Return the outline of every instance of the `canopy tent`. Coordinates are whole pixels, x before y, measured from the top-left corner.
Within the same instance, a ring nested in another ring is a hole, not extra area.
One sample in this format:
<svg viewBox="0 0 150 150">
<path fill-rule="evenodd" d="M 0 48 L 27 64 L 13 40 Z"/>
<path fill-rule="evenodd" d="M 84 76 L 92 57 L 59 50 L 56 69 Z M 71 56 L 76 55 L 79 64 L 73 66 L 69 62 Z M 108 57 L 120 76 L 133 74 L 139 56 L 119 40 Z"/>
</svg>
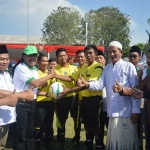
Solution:
<svg viewBox="0 0 150 150">
<path fill-rule="evenodd" d="M 55 51 L 59 48 L 65 48 L 67 52 L 68 55 L 71 56 L 75 56 L 77 50 L 82 50 L 86 47 L 84 46 L 73 46 L 57 45 L 45 45 L 43 46 L 44 52 L 45 53 L 50 53 L 51 57 L 56 57 L 55 55 Z M 23 49 L 28 45 L 26 44 L 6 44 L 7 47 L 10 55 L 11 60 L 12 59 L 19 59 L 23 56 L 21 56 L 23 52 Z M 98 49 L 104 52 L 104 47 L 102 46 L 97 46 Z M 31 44 L 37 47 L 40 45 Z"/>
<path fill-rule="evenodd" d="M 57 50 L 59 48 L 65 48 L 67 52 L 67 55 L 71 56 L 75 56 L 76 55 L 76 51 L 80 50 L 84 50 L 85 46 L 68 46 L 60 45 L 56 45 L 54 46 L 44 46 L 45 51 L 50 52 L 53 50 Z M 104 47 L 102 46 L 97 46 L 98 49 L 104 52 Z"/>
</svg>

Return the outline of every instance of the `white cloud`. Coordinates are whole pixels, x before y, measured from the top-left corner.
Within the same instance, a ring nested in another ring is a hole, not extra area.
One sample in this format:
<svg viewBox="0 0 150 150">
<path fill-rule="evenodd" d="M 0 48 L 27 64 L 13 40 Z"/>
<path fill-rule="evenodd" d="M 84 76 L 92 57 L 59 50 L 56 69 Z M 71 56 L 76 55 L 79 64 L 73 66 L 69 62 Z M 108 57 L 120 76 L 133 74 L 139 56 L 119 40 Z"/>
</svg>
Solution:
<svg viewBox="0 0 150 150">
<path fill-rule="evenodd" d="M 138 27 L 138 23 L 136 22 L 131 18 L 130 19 L 130 27 L 131 31 L 137 29 Z"/>
<path fill-rule="evenodd" d="M 64 7 L 74 7 L 78 10 L 79 10 L 82 15 L 84 12 L 82 9 L 75 5 L 72 5 L 69 1 L 65 0 L 28 0 L 29 4 L 28 10 L 29 14 L 29 25 L 29 34 L 32 35 L 32 34 L 37 35 L 41 35 L 41 33 L 40 29 L 42 29 L 43 25 L 43 23 L 48 15 L 59 6 Z M 15 20 L 20 24 L 24 24 L 24 27 L 20 26 L 21 27 L 17 30 L 24 30 L 23 34 L 27 33 L 26 32 L 27 16 L 27 0 L 1 0 L 0 3 L 0 16 L 5 18 L 6 21 L 11 20 L 12 20 L 12 25 Z"/>
</svg>

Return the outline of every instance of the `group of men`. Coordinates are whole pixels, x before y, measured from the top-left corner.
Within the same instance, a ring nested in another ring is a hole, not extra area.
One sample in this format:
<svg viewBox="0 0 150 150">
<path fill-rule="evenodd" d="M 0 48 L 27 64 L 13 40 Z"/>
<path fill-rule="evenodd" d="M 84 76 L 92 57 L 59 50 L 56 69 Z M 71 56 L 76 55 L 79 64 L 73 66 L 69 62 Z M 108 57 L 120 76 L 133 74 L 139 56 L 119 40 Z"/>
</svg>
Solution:
<svg viewBox="0 0 150 150">
<path fill-rule="evenodd" d="M 75 134 L 71 142 L 75 143 L 77 149 L 80 150 L 84 148 L 80 145 L 80 137 L 81 123 L 83 123 L 86 133 L 86 139 L 85 144 L 87 150 L 92 150 L 94 138 L 95 138 L 95 142 L 96 150 L 104 150 L 104 145 L 103 141 L 104 135 L 104 124 L 108 128 L 106 149 L 108 150 L 119 149 L 138 150 L 140 149 L 138 129 L 137 130 L 140 111 L 141 99 L 143 92 L 131 87 L 136 87 L 139 83 L 143 85 L 141 90 L 149 90 L 148 86 L 149 75 L 142 81 L 141 75 L 142 75 L 140 67 L 140 71 L 136 71 L 137 66 L 134 64 L 134 60 L 130 60 L 130 62 L 126 62 L 122 60 L 123 51 L 122 44 L 117 41 L 114 41 L 109 44 L 107 51 L 111 63 L 105 66 L 106 60 L 104 54 L 93 45 L 88 45 L 82 50 L 76 51 L 76 59 L 79 65 L 78 67 L 72 65 L 67 62 L 68 58 L 66 50 L 62 48 L 57 49 L 56 53 L 57 63 L 55 59 L 48 60 L 48 57 L 42 53 L 38 54 L 37 49 L 33 46 L 27 46 L 22 54 L 22 58 L 13 69 L 12 80 L 8 72 L 9 56 L 7 49 L 5 45 L 0 45 L 0 78 L 1 82 L 0 87 L 0 137 L 0 143 L 1 149 L 4 149 L 6 143 L 9 126 L 10 123 L 15 122 L 14 129 L 14 135 L 13 150 L 34 150 L 34 144 L 37 150 L 41 150 L 41 139 L 44 131 L 46 148 L 50 150 L 56 149 L 51 142 L 53 139 L 53 120 L 54 112 L 56 113 L 57 123 L 57 138 L 60 143 L 60 150 L 64 150 L 67 149 L 65 138 L 65 125 L 70 110 L 70 112 L 74 122 L 74 130 Z M 50 96 L 49 89 L 50 85 L 55 82 L 61 82 L 64 86 L 63 92 L 59 93 L 59 99 L 55 100 Z M 130 56 L 138 53 L 137 47 L 132 47 L 129 53 L 129 58 L 134 58 Z M 149 141 L 149 135 L 147 139 Z"/>
</svg>

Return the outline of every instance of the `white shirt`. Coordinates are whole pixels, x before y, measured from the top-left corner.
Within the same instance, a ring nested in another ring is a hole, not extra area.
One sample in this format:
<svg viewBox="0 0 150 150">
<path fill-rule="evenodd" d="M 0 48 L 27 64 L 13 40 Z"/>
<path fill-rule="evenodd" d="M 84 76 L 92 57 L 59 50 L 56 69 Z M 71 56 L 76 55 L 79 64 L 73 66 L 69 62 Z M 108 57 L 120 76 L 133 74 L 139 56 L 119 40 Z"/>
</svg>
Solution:
<svg viewBox="0 0 150 150">
<path fill-rule="evenodd" d="M 130 117 L 131 115 L 131 113 L 140 113 L 140 100 L 134 99 L 133 97 L 125 96 L 120 96 L 119 93 L 114 93 L 112 88 L 115 83 L 116 80 L 122 85 L 126 87 L 135 87 L 138 83 L 138 79 L 136 70 L 134 66 L 134 65 L 129 62 L 126 62 L 121 59 L 113 65 L 112 63 L 106 66 L 101 76 L 98 81 L 94 81 L 90 82 L 89 89 L 92 90 L 99 90 L 104 88 L 102 87 L 106 87 L 107 103 L 107 112 L 109 117 Z"/>
<path fill-rule="evenodd" d="M 106 113 L 107 109 L 107 98 L 106 100 L 107 96 L 106 94 L 106 90 L 105 86 L 102 90 L 103 103 L 103 111 L 105 111 Z"/>
<path fill-rule="evenodd" d="M 143 71 L 142 80 L 147 76 L 147 69 L 146 67 Z"/>
<path fill-rule="evenodd" d="M 16 121 L 16 114 L 15 107 L 11 107 L 4 105 L 5 106 L 0 106 L 0 126 L 12 123 Z M 12 80 L 9 73 L 7 72 L 3 72 L 5 73 L 0 73 L 0 89 L 10 91 L 14 91 L 14 85 L 12 84 Z"/>
<path fill-rule="evenodd" d="M 29 68 L 25 63 L 21 63 L 16 67 L 13 78 L 13 83 L 16 90 L 16 92 L 18 92 L 30 89 L 33 87 L 29 84 L 28 84 L 29 82 L 35 79 L 38 79 L 38 74 L 36 70 L 36 68 L 32 67 L 34 68 Z M 37 89 L 38 88 L 34 88 L 33 93 L 34 91 L 34 99 L 36 99 Z"/>
</svg>

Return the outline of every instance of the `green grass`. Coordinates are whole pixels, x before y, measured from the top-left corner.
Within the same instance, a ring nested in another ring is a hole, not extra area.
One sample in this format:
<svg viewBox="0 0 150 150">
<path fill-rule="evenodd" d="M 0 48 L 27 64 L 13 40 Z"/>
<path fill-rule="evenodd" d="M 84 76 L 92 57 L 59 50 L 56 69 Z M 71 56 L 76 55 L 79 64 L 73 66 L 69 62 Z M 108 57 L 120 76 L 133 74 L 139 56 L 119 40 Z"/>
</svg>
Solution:
<svg viewBox="0 0 150 150">
<path fill-rule="evenodd" d="M 66 138 L 67 150 L 76 150 L 75 145 L 71 143 L 68 142 L 72 139 L 73 135 L 74 137 L 73 121 L 71 117 L 69 115 L 69 117 L 66 124 Z M 54 131 L 54 138 L 53 143 L 56 149 L 60 148 L 59 147 L 59 143 L 56 138 L 57 131 L 56 126 L 56 117 L 54 117 L 54 125 L 53 123 Z M 82 124 L 81 133 L 81 144 L 84 148 L 85 135 L 85 131 L 83 126 Z M 7 146 L 6 144 L 7 149 L 5 150 L 12 150 L 12 139 L 11 141 L 7 141 Z M 42 144 L 42 150 L 46 150 L 44 143 L 42 141 L 41 146 Z M 105 129 L 105 134 L 104 143 L 106 143 L 106 131 Z M 145 140 L 144 138 L 143 145 L 145 145 Z M 145 150 L 145 148 L 142 149 Z"/>
</svg>

